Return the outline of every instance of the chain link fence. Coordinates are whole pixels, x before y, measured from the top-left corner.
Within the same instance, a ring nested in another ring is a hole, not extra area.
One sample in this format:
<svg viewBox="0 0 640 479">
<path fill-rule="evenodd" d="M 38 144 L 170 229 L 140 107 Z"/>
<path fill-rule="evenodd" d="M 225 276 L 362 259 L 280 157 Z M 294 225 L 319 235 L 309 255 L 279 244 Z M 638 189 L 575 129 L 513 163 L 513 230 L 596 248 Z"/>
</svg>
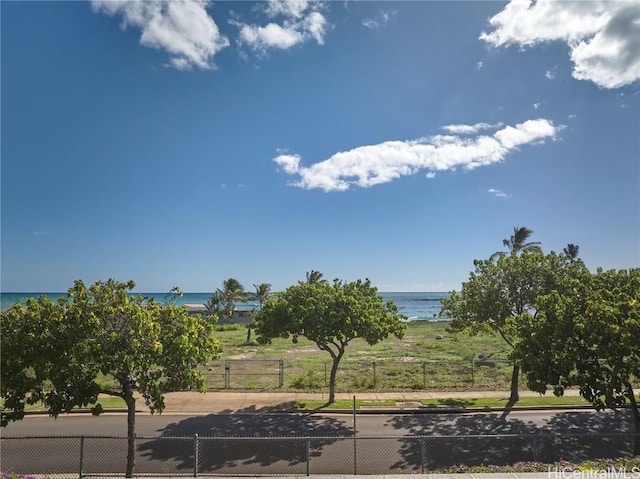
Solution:
<svg viewBox="0 0 640 479">
<path fill-rule="evenodd" d="M 464 361 L 452 360 L 397 360 L 375 361 L 347 359 L 341 361 L 336 380 L 336 386 L 338 391 L 395 390 L 464 389 L 495 390 L 509 389 L 513 362 L 506 360 L 477 359 Z M 209 389 L 271 390 L 283 387 L 300 390 L 318 390 L 328 387 L 331 365 L 330 361 L 320 363 L 279 359 L 229 359 L 211 362 L 203 372 Z"/>
<path fill-rule="evenodd" d="M 379 474 L 402 474 L 421 473 L 458 465 L 508 465 L 523 461 L 551 463 L 561 460 L 577 462 L 591 459 L 633 456 L 634 434 L 630 433 L 613 434 L 511 435 L 389 436 L 295 437 L 140 437 L 136 439 L 136 474 L 181 476 L 218 475 L 240 475 Z M 19 474 L 44 475 L 60 478 L 122 476 L 125 471 L 127 437 L 73 436 L 50 436 L 46 437 L 2 437 L 2 470 Z"/>
<path fill-rule="evenodd" d="M 284 387 L 284 360 L 280 359 L 229 359 L 210 362 L 205 371 L 203 371 L 209 389 L 253 389 L 264 390 L 280 388 Z"/>
</svg>

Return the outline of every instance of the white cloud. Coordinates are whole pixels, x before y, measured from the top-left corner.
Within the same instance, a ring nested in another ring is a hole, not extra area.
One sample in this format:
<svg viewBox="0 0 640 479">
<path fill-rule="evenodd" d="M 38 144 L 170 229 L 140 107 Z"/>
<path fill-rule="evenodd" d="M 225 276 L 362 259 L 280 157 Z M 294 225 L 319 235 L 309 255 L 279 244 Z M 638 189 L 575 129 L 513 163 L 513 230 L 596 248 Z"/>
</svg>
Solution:
<svg viewBox="0 0 640 479">
<path fill-rule="evenodd" d="M 482 69 L 484 65 L 483 61 L 478 61 L 476 65 L 477 70 L 478 69 Z"/>
<path fill-rule="evenodd" d="M 372 18 L 366 19 L 362 21 L 362 25 L 368 28 L 372 29 L 376 29 L 381 28 L 387 25 L 391 19 L 399 13 L 396 9 L 395 11 L 389 12 L 383 11 L 379 14 L 377 18 Z"/>
<path fill-rule="evenodd" d="M 458 125 L 447 125 L 441 128 L 451 133 L 467 135 L 476 133 L 483 130 L 491 129 L 503 126 L 502 123 L 495 124 L 481 123 L 477 123 L 473 125 L 456 124 Z"/>
<path fill-rule="evenodd" d="M 617 88 L 640 80 L 640 0 L 614 1 L 572 1 L 540 0 L 533 2 L 529 0 L 512 0 L 504 9 L 489 20 L 494 31 L 482 33 L 479 38 L 496 47 L 508 45 L 532 46 L 542 42 L 557 41 L 565 42 L 570 47 L 570 56 L 574 66 L 572 74 L 575 79 L 591 81 L 603 88 Z"/>
<path fill-rule="evenodd" d="M 539 102 L 537 102 L 533 104 L 533 108 L 536 109 L 538 109 L 541 105 L 541 103 Z"/>
<path fill-rule="evenodd" d="M 380 25 L 377 20 L 373 19 L 366 19 L 362 21 L 362 25 L 370 29 L 375 29 L 380 28 Z"/>
<path fill-rule="evenodd" d="M 206 8 L 209 4 L 209 0 L 174 0 L 169 2 L 157 0 L 134 1 L 91 0 L 93 9 L 111 16 L 122 16 L 122 28 L 133 26 L 141 29 L 140 43 L 145 46 L 166 50 L 170 57 L 170 63 L 173 67 L 183 70 L 195 67 L 205 69 L 213 68 L 213 55 L 229 45 L 228 39 L 222 35 L 213 19 L 208 15 Z"/>
<path fill-rule="evenodd" d="M 488 193 L 494 194 L 496 197 L 503 198 L 507 198 L 508 196 L 506 193 L 501 190 L 492 188 L 488 190 Z"/>
<path fill-rule="evenodd" d="M 432 179 L 436 177 L 436 173 L 431 171 L 428 171 L 425 176 L 429 179 Z"/>
<path fill-rule="evenodd" d="M 302 34 L 296 30 L 285 28 L 275 23 L 271 23 L 263 27 L 245 25 L 240 28 L 240 42 L 249 44 L 255 49 L 260 50 L 264 50 L 268 48 L 272 48 L 287 49 L 301 42 L 302 40 Z"/>
<path fill-rule="evenodd" d="M 304 16 L 304 12 L 308 9 L 309 3 L 307 0 L 269 0 L 266 7 L 266 13 L 271 17 L 275 17 L 281 15 L 289 17 L 300 18 Z"/>
<path fill-rule="evenodd" d="M 459 167 L 470 170 L 502 161 L 511 151 L 523 145 L 543 142 L 548 139 L 554 139 L 561 127 L 546 119 L 536 119 L 500 129 L 492 135 L 481 135 L 474 137 L 465 137 L 453 135 L 440 135 L 408 141 L 388 141 L 374 145 L 361 146 L 348 151 L 336 153 L 324 161 L 305 167 L 301 165 L 301 156 L 294 154 L 282 153 L 273 159 L 286 173 L 298 177 L 291 184 L 298 187 L 309 189 L 319 188 L 325 191 L 344 191 L 353 186 L 366 187 L 389 182 L 404 176 L 415 174 L 421 170 L 428 170 L 427 175 L 440 171 L 454 170 Z M 460 127 L 465 125 L 454 125 Z"/>
<path fill-rule="evenodd" d="M 237 20 L 231 22 L 239 28 L 238 44 L 247 46 L 260 53 L 265 53 L 269 49 L 288 49 L 299 44 L 314 40 L 319 44 L 323 44 L 325 35 L 328 25 L 325 17 L 319 11 L 323 5 L 321 2 L 310 2 L 303 0 L 271 0 L 265 4 L 264 11 L 269 18 L 279 20 L 270 22 L 263 26 L 245 23 Z"/>
<path fill-rule="evenodd" d="M 550 69 L 548 69 L 545 73 L 545 77 L 550 80 L 555 78 L 557 73 L 557 66 L 555 66 Z"/>
</svg>

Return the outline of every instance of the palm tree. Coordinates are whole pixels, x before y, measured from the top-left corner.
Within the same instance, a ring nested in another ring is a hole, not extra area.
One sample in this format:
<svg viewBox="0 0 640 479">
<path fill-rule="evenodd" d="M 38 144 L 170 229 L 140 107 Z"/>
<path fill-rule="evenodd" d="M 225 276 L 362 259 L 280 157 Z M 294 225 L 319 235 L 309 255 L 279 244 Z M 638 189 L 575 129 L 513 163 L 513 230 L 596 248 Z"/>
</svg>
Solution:
<svg viewBox="0 0 640 479">
<path fill-rule="evenodd" d="M 574 244 L 569 243 L 564 249 L 563 247 L 563 253 L 568 256 L 570 261 L 574 261 L 578 258 L 579 252 L 579 246 Z"/>
<path fill-rule="evenodd" d="M 222 295 L 220 290 L 216 290 L 210 297 L 205 305 L 205 311 L 208 318 L 215 322 L 221 319 L 224 315 L 224 307 Z"/>
<path fill-rule="evenodd" d="M 258 301 L 259 305 L 259 309 L 261 309 L 269 294 L 271 290 L 271 284 L 267 283 L 262 283 L 257 285 L 255 284 L 253 285 L 256 291 L 252 295 L 254 299 Z M 253 324 L 253 315 L 252 315 L 247 326 L 248 329 L 246 342 L 249 343 L 251 339 L 252 328 Z"/>
<path fill-rule="evenodd" d="M 514 227 L 513 235 L 508 239 L 503 239 L 503 244 L 509 251 L 512 256 L 516 256 L 519 252 L 531 251 L 542 252 L 539 242 L 526 242 L 534 232 L 526 227 Z M 520 364 L 514 363 L 512 372 L 510 398 L 507 407 L 510 408 L 519 398 L 518 387 L 518 383 L 520 372 Z M 491 259 L 507 253 L 503 251 L 498 251 L 491 256 Z"/>
<path fill-rule="evenodd" d="M 242 302 L 246 300 L 247 296 L 241 283 L 233 277 L 223 281 L 223 290 L 217 289 L 221 296 L 224 307 L 224 314 L 231 319 L 235 310 L 235 302 Z"/>
<path fill-rule="evenodd" d="M 309 271 L 311 272 L 306 272 L 306 282 L 309 284 L 321 283 L 325 283 L 328 282 L 324 279 L 322 279 L 323 275 L 323 274 L 318 271 L 314 270 Z"/>
<path fill-rule="evenodd" d="M 540 246 L 541 242 L 527 242 L 528 238 L 533 234 L 533 231 L 523 226 L 521 227 L 514 227 L 514 232 L 509 239 L 503 239 L 503 246 L 509 249 L 509 254 L 515 255 L 523 251 L 534 251 L 543 252 Z M 493 258 L 502 254 L 507 254 L 503 251 L 499 251 L 490 256 Z"/>
</svg>

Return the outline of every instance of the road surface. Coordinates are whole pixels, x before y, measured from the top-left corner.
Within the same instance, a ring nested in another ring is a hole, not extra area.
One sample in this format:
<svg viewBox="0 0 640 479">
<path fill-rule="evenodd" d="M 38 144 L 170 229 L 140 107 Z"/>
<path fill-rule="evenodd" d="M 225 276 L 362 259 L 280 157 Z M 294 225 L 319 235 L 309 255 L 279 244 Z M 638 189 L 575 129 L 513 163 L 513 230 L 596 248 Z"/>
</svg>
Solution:
<svg viewBox="0 0 640 479">
<path fill-rule="evenodd" d="M 525 461 L 583 460 L 589 458 L 629 455 L 632 447 L 631 437 L 619 435 L 632 432 L 631 417 L 627 412 L 539 412 L 514 412 L 503 418 L 500 413 L 448 414 L 359 414 L 356 419 L 357 439 L 354 445 L 353 416 L 347 415 L 285 414 L 184 416 L 178 415 L 138 415 L 136 473 L 192 474 L 194 466 L 194 434 L 198 435 L 198 472 L 213 474 L 305 474 L 308 466 L 311 474 L 360 474 L 409 473 L 422 470 L 459 464 L 503 464 Z M 10 425 L 2 431 L 2 469 L 21 473 L 38 474 L 77 473 L 80 463 L 80 435 L 102 437 L 85 437 L 82 462 L 85 474 L 124 473 L 126 450 L 126 415 L 108 414 L 98 417 L 75 414 L 58 418 L 32 417 Z"/>
</svg>

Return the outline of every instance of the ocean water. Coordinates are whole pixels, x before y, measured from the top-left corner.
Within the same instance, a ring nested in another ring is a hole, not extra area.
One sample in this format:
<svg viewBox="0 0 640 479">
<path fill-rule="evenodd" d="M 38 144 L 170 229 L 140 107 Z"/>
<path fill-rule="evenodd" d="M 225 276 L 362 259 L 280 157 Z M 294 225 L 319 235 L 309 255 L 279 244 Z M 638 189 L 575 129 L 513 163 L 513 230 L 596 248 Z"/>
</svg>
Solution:
<svg viewBox="0 0 640 479">
<path fill-rule="evenodd" d="M 399 312 L 407 316 L 409 320 L 437 320 L 441 305 L 440 300 L 449 297 L 449 293 L 439 292 L 379 292 L 383 299 L 392 301 L 398 306 Z M 17 293 L 1 292 L 0 297 L 2 311 L 18 303 L 25 303 L 28 298 L 44 295 L 53 300 L 66 295 L 65 293 Z M 184 293 L 182 297 L 176 298 L 175 304 L 179 305 L 190 304 L 205 304 L 212 293 Z M 148 298 L 152 298 L 159 302 L 163 301 L 165 293 L 139 293 Z M 237 307 L 244 308 L 253 308 L 257 306 L 257 302 L 238 303 Z"/>
</svg>

